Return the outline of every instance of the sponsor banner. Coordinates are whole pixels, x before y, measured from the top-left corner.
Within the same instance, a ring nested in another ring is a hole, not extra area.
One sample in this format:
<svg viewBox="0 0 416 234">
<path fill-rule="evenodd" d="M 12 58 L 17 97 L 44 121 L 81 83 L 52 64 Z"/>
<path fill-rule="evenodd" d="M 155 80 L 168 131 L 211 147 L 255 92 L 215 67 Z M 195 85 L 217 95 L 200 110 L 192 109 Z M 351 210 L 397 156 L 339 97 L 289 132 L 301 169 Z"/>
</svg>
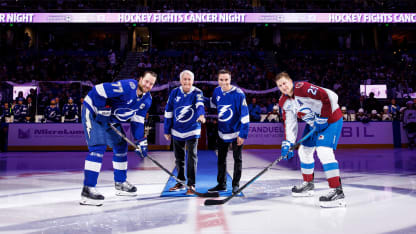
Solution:
<svg viewBox="0 0 416 234">
<path fill-rule="evenodd" d="M 86 142 L 83 128 L 82 124 L 78 123 L 70 124 L 72 123 L 40 124 L 35 124 L 9 124 L 8 141 L 8 146 L 14 147 L 17 146 L 86 146 Z M 129 138 L 132 139 L 130 128 L 130 124 L 123 124 L 123 128 Z"/>
<path fill-rule="evenodd" d="M 0 13 L 0 23 L 416 23 L 416 13 L 242 13 L 153 13 L 22 13 L 10 12 L 8 13 Z"/>
</svg>

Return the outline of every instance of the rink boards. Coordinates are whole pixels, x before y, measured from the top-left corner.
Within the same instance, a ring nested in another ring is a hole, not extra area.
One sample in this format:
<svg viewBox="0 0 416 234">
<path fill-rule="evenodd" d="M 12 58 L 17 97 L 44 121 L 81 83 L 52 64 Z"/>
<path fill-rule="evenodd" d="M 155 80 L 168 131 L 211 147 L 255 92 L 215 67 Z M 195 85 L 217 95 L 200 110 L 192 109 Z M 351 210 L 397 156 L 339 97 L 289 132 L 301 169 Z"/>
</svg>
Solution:
<svg viewBox="0 0 416 234">
<path fill-rule="evenodd" d="M 11 151 L 49 151 L 72 150 L 87 150 L 82 124 L 71 124 L 67 123 L 63 124 L 38 124 L 10 124 L 8 132 L 8 149 Z M 400 125 L 400 139 L 394 139 L 392 122 L 371 122 L 365 124 L 361 122 L 344 122 L 338 148 L 393 148 L 394 142 L 400 140 L 403 147 L 406 146 L 407 138 L 404 129 Z M 263 149 L 280 148 L 280 143 L 284 138 L 284 129 L 282 123 L 251 123 L 248 138 L 245 142 L 245 149 L 258 148 Z M 168 149 L 170 142 L 166 141 L 163 136 L 163 124 L 159 123 L 155 127 L 155 144 L 148 145 L 150 149 Z M 128 137 L 132 139 L 130 128 L 130 124 L 124 124 L 123 127 Z M 305 124 L 300 122 L 298 137 L 302 134 Z"/>
</svg>

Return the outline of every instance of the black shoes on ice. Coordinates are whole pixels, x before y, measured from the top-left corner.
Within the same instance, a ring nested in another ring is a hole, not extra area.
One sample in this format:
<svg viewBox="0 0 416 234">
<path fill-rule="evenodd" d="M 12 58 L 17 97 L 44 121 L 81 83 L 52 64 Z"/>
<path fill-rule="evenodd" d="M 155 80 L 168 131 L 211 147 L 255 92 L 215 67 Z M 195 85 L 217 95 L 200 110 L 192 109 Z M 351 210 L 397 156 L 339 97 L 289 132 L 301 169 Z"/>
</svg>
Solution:
<svg viewBox="0 0 416 234">
<path fill-rule="evenodd" d="M 345 196 L 344 194 L 341 186 L 338 187 L 331 190 L 326 196 L 322 196 L 319 198 L 320 206 L 325 208 L 340 207 L 345 207 L 346 205 Z"/>
<path fill-rule="evenodd" d="M 208 193 L 223 192 L 227 191 L 227 187 L 224 185 L 218 185 L 220 184 L 216 185 L 215 187 L 208 189 Z"/>
<path fill-rule="evenodd" d="M 137 188 L 133 185 L 127 181 L 123 181 L 125 182 L 115 182 L 116 195 L 121 196 L 136 196 L 137 194 Z"/>
<path fill-rule="evenodd" d="M 312 182 L 308 182 L 304 181 L 300 186 L 294 186 L 292 189 L 292 196 L 297 197 L 306 197 L 313 196 L 314 194 L 314 183 Z"/>
<path fill-rule="evenodd" d="M 102 205 L 104 200 L 104 196 L 99 193 L 96 189 L 97 188 L 93 187 L 84 186 L 82 190 L 80 204 L 83 205 L 87 205 L 100 206 Z"/>
<path fill-rule="evenodd" d="M 319 203 L 321 207 L 326 208 L 341 207 L 345 207 L 346 205 L 345 196 L 342 189 L 342 186 L 338 186 L 340 187 L 334 188 L 326 195 L 319 198 Z M 314 183 L 312 182 L 308 182 L 304 181 L 300 186 L 294 186 L 292 189 L 292 196 L 297 197 L 309 197 L 314 195 Z"/>
<path fill-rule="evenodd" d="M 104 197 L 103 195 L 99 193 L 95 187 L 84 186 L 82 190 L 80 204 L 82 205 L 86 205 L 99 206 L 103 205 Z M 116 195 L 121 196 L 136 196 L 137 194 L 137 188 L 133 185 L 131 184 L 127 181 L 123 182 L 115 182 Z"/>
</svg>

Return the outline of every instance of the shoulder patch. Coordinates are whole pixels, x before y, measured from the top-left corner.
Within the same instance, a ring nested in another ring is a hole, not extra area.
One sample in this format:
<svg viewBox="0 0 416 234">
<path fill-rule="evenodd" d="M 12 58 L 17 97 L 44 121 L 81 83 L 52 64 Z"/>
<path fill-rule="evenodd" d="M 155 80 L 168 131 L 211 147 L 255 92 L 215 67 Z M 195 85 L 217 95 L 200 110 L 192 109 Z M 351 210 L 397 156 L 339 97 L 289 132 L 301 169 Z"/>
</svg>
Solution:
<svg viewBox="0 0 416 234">
<path fill-rule="evenodd" d="M 136 88 L 136 86 L 134 82 L 130 81 L 129 84 L 131 89 L 135 90 Z"/>
<path fill-rule="evenodd" d="M 304 84 L 304 82 L 296 82 L 295 87 L 296 88 L 301 88 Z"/>
</svg>

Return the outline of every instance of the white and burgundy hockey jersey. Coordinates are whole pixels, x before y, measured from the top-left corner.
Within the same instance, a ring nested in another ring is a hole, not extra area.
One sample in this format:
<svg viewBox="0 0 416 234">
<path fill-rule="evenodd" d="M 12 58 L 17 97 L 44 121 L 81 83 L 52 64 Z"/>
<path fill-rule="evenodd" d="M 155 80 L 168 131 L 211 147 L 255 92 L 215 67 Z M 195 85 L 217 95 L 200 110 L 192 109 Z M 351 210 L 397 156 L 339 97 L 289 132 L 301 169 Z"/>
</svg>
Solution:
<svg viewBox="0 0 416 234">
<path fill-rule="evenodd" d="M 201 124 L 196 121 L 200 115 L 205 115 L 204 104 L 204 99 L 203 94 L 201 90 L 193 86 L 188 93 L 184 93 L 184 92 L 181 86 L 172 90 L 165 108 L 164 119 L 164 133 L 172 135 L 174 139 L 183 141 L 196 138 L 200 138 L 201 130 Z"/>
<path fill-rule="evenodd" d="M 241 89 L 233 86 L 229 91 L 225 92 L 222 91 L 221 87 L 218 87 L 214 90 L 212 98 L 210 100 L 210 104 L 211 108 L 217 108 L 218 114 L 218 129 L 219 137 L 225 141 L 223 142 L 231 142 L 238 137 L 245 139 L 247 139 L 248 135 L 249 127 L 249 116 L 248 107 L 246 102 L 245 95 Z"/>
<path fill-rule="evenodd" d="M 143 138 L 144 134 L 144 126 L 146 114 L 152 103 L 152 98 L 149 91 L 140 96 L 137 95 L 137 90 L 138 82 L 132 78 L 111 83 L 104 83 L 96 85 L 87 95 L 84 100 L 85 107 L 96 114 L 100 108 L 107 106 L 111 107 L 111 123 L 117 123 L 130 121 L 134 138 L 139 139 Z"/>
<path fill-rule="evenodd" d="M 342 113 L 338 104 L 338 95 L 334 92 L 328 89 L 317 86 L 307 82 L 294 82 L 294 94 L 292 98 L 287 95 L 282 95 L 279 101 L 279 105 L 282 110 L 282 115 L 284 123 L 285 135 L 285 139 L 293 143 L 296 141 L 298 129 L 297 118 L 305 119 L 305 115 L 308 111 L 318 116 L 328 118 L 328 123 L 330 124 L 335 122 L 342 118 Z"/>
</svg>

